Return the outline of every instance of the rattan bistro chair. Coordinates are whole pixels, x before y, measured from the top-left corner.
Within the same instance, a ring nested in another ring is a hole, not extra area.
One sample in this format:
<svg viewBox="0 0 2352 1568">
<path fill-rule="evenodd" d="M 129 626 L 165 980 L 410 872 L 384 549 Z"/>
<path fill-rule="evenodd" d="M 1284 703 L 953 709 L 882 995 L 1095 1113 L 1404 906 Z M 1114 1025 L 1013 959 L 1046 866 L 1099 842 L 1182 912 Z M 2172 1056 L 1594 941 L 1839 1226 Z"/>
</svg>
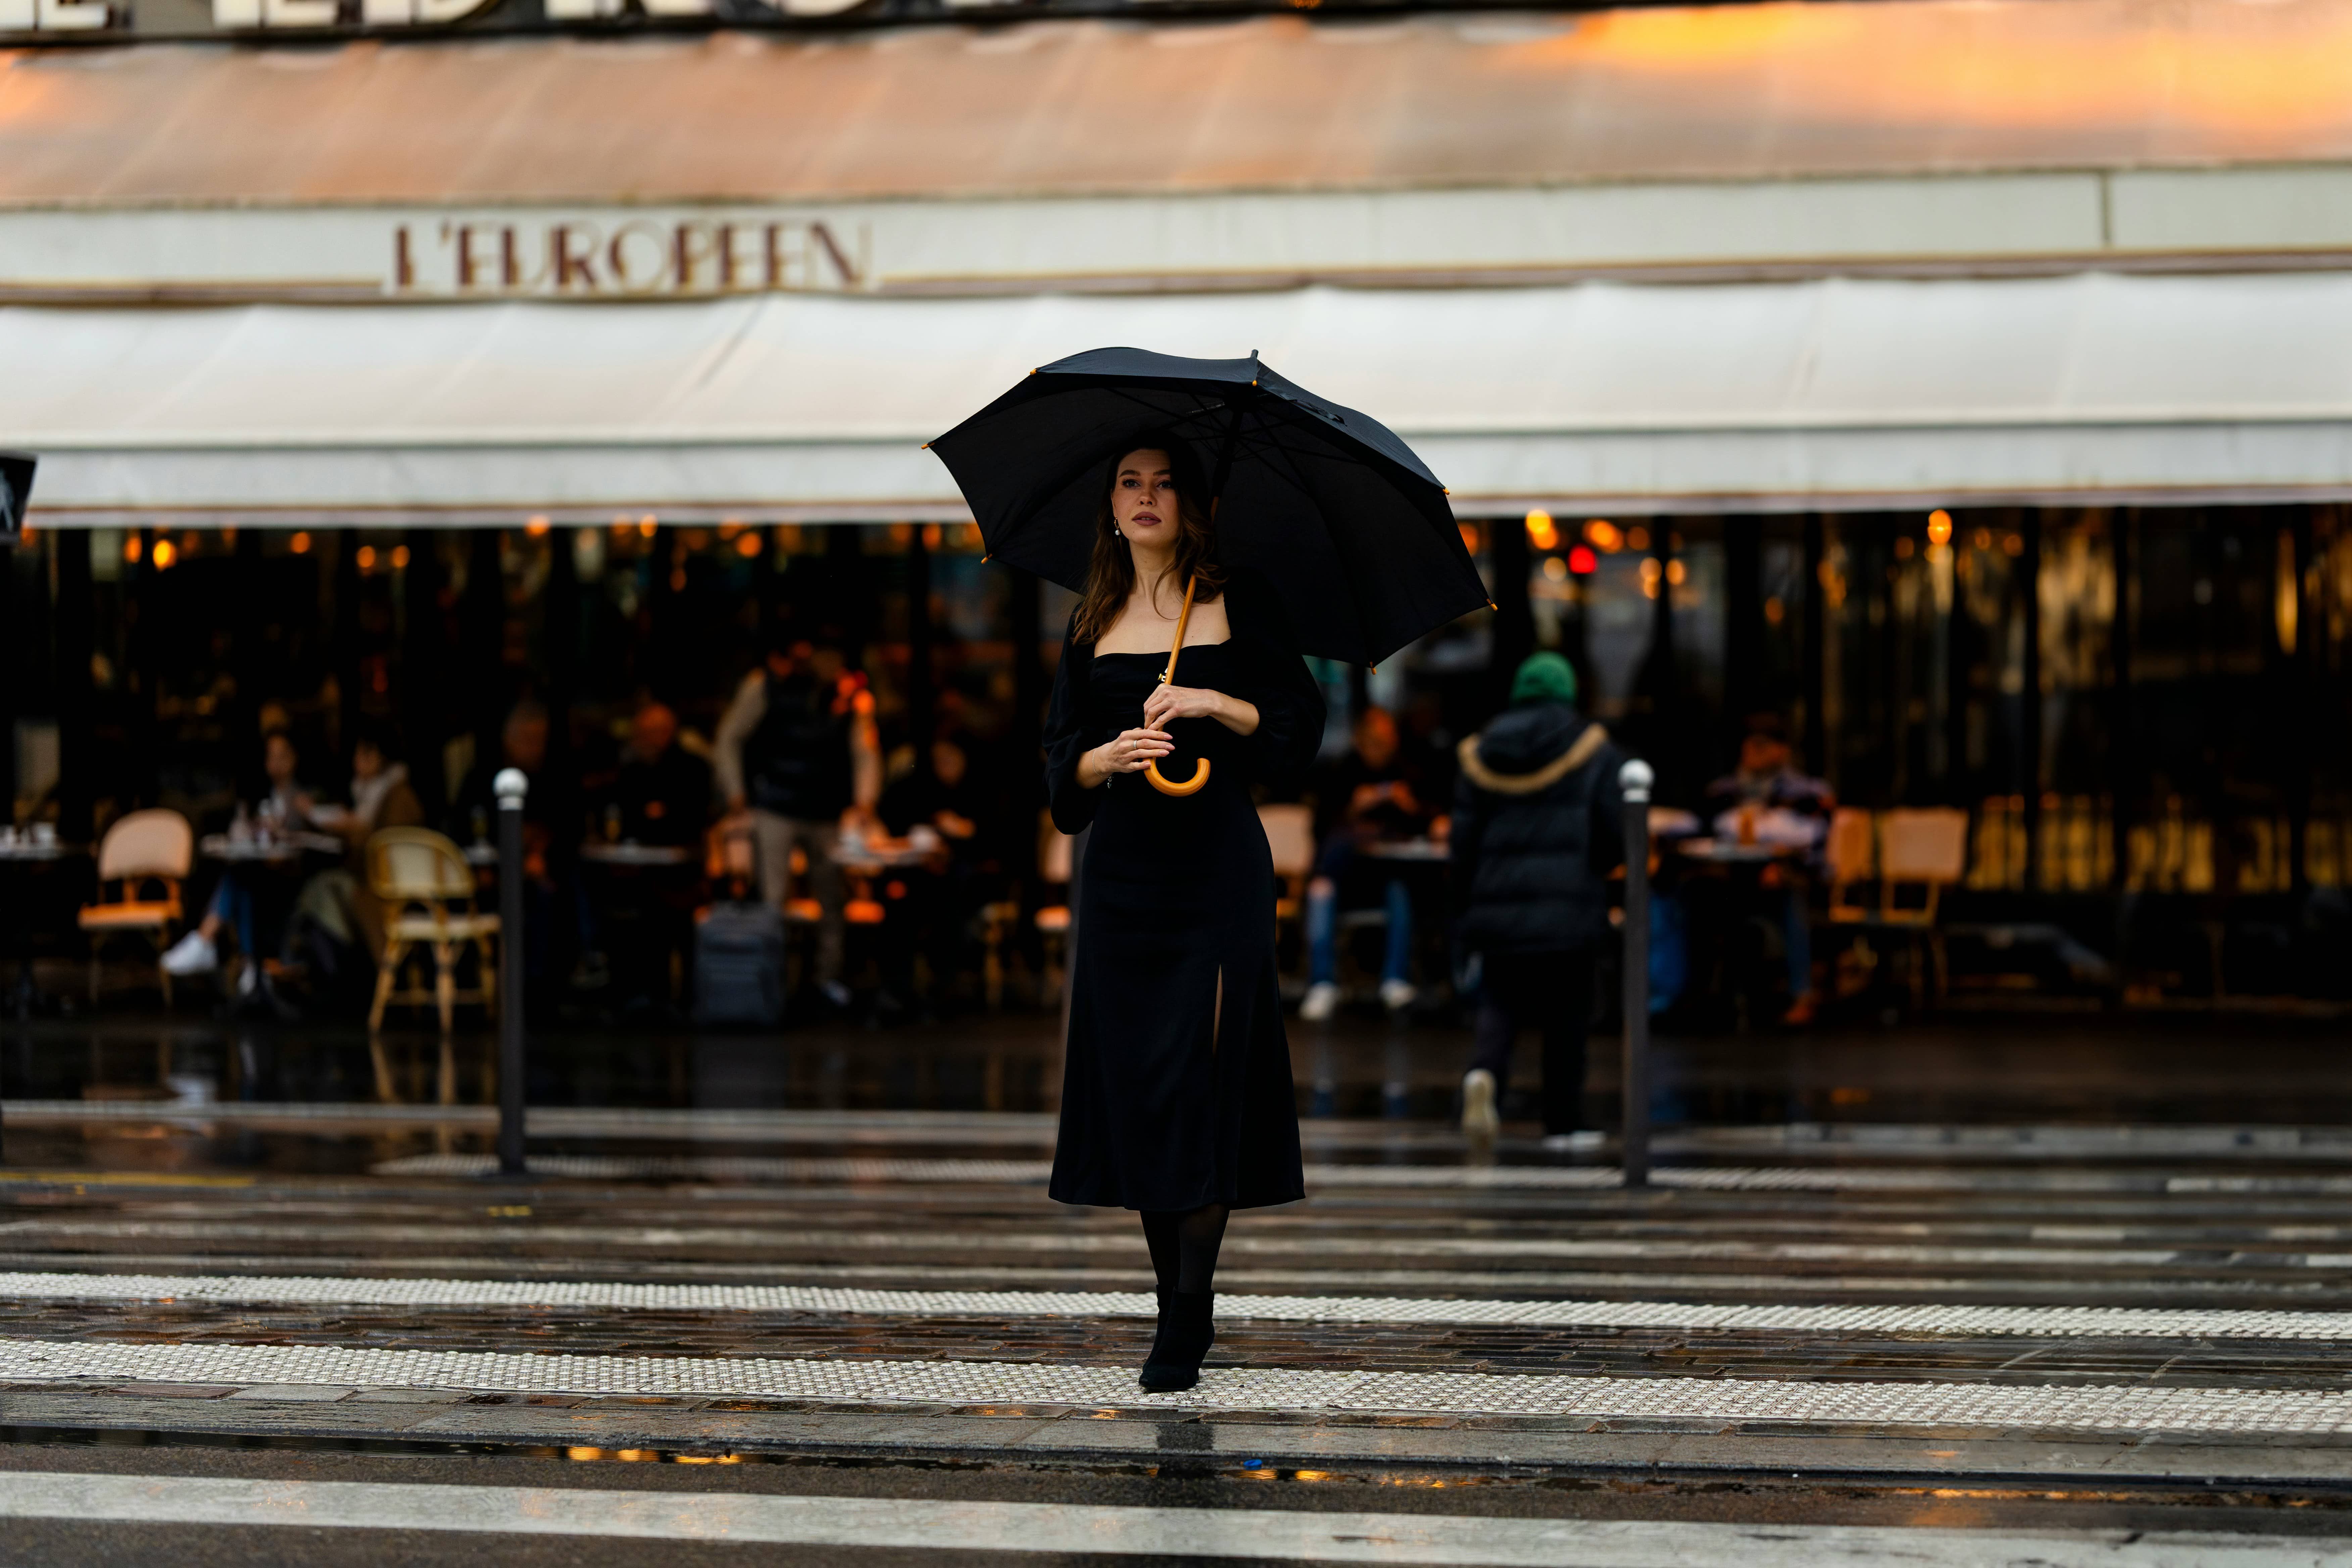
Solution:
<svg viewBox="0 0 2352 1568">
<path fill-rule="evenodd" d="M 172 979 L 161 963 L 162 954 L 184 917 L 180 886 L 190 871 L 194 847 L 194 834 L 186 819 L 174 810 L 152 809 L 131 812 L 110 826 L 101 841 L 99 857 L 100 901 L 80 909 L 77 923 L 90 937 L 89 994 L 94 1006 L 100 994 L 100 947 L 108 937 L 128 933 L 142 934 L 152 941 L 156 951 L 158 977 L 167 1007 L 172 1001 Z M 108 884 L 115 884 L 115 898 L 107 900 Z M 160 891 L 160 897 L 142 897 L 150 890 Z"/>
<path fill-rule="evenodd" d="M 385 938 L 369 1022 L 371 1035 L 379 1030 L 389 1004 L 436 1005 L 443 1035 L 452 1032 L 455 1007 L 461 1002 L 490 1007 L 495 1002 L 497 960 L 494 942 L 500 931 L 499 915 L 472 909 L 478 889 L 474 871 L 456 844 L 439 833 L 422 828 L 404 827 L 380 830 L 368 840 L 365 858 L 371 889 L 386 908 Z M 421 952 L 431 957 L 435 969 L 434 987 L 396 988 L 403 967 Z M 457 970 L 466 949 L 470 946 L 477 955 L 478 976 L 475 988 L 460 991 L 457 984 Z"/>
</svg>

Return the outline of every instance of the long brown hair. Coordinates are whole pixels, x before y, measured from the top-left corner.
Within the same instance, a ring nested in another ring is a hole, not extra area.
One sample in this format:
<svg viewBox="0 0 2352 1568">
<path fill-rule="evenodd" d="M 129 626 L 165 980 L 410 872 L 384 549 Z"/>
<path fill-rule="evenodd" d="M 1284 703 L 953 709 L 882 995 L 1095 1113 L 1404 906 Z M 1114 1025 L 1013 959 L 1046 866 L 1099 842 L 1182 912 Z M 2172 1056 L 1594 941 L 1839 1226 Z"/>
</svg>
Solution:
<svg viewBox="0 0 2352 1568">
<path fill-rule="evenodd" d="M 1178 535 L 1170 579 L 1177 583 L 1198 579 L 1194 603 L 1213 603 L 1222 594 L 1223 578 L 1215 560 L 1215 539 L 1210 513 L 1211 500 L 1189 444 L 1171 435 L 1149 431 L 1126 443 L 1107 460 L 1099 493 L 1094 548 L 1072 636 L 1079 644 L 1094 644 L 1116 624 L 1138 582 L 1130 547 L 1116 530 L 1111 502 L 1123 458 L 1139 450 L 1163 450 L 1167 455 L 1177 501 Z"/>
</svg>

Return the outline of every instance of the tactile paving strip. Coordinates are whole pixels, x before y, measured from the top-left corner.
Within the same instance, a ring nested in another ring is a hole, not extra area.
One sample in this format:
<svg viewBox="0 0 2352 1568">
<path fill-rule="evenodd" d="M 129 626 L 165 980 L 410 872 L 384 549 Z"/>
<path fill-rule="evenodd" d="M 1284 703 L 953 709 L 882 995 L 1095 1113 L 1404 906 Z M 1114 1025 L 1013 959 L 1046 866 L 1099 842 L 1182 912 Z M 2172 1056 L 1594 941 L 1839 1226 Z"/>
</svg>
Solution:
<svg viewBox="0 0 2352 1568">
<path fill-rule="evenodd" d="M 1672 1419 L 1904 1426 L 2326 1435 L 2352 1430 L 2352 1393 L 2134 1386 L 2068 1387 L 1339 1372 L 1212 1366 L 1187 1394 L 1142 1394 L 1128 1368 L 958 1362 L 873 1362 L 584 1356 L 257 1345 L 184 1345 L 0 1340 L 0 1383 L 159 1383 L 283 1390 L 455 1389 L 535 1394 L 760 1398 L 849 1404 L 1056 1405 L 1617 1419 Z"/>
<path fill-rule="evenodd" d="M 1763 1305 L 1676 1302 L 1489 1300 L 1224 1294 L 1218 1298 L 1220 1318 L 1315 1322 L 1508 1324 L 1565 1327 L 1934 1335 L 2332 1341 L 2352 1340 L 2352 1313 L 2078 1307 L 2011 1307 L 1944 1304 Z M 1152 1316 L 1155 1299 L 1140 1292 L 912 1291 L 816 1287 L 266 1276 L 201 1276 L 23 1272 L 0 1274 L 0 1300 L 290 1304 L 379 1307 L 786 1312 L 908 1316 Z"/>
</svg>

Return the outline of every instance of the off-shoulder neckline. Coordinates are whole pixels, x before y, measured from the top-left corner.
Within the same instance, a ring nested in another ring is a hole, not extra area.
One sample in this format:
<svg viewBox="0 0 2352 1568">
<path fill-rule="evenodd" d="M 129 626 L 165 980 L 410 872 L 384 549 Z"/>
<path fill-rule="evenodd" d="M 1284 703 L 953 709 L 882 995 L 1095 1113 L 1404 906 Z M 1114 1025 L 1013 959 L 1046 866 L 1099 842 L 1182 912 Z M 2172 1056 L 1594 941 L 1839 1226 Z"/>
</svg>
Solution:
<svg viewBox="0 0 2352 1568">
<path fill-rule="evenodd" d="M 1097 659 L 1124 657 L 1165 659 L 1171 650 L 1136 651 L 1097 652 L 1094 657 Z M 1234 639 L 1230 637 L 1214 642 L 1184 644 L 1184 650 L 1190 652 L 1209 648 L 1228 647 Z"/>
</svg>

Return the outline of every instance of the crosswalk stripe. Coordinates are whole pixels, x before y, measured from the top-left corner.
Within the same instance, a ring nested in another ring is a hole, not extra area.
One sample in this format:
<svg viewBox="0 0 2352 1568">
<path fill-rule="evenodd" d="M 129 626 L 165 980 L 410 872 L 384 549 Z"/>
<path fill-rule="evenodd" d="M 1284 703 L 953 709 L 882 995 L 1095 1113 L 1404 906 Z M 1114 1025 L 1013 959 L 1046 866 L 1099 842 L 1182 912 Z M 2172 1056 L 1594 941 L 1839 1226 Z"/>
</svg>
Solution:
<svg viewBox="0 0 2352 1568">
<path fill-rule="evenodd" d="M 1448 1300 L 1228 1294 L 1219 1298 L 1219 1317 L 1234 1321 L 1465 1324 L 1992 1337 L 2095 1337 L 2339 1342 L 2352 1340 L 2352 1312 L 1910 1304 L 1762 1306 L 1731 1303 Z M 613 1310 L 821 1313 L 909 1316 L 1151 1316 L 1157 1303 L 1143 1292 L 889 1290 L 798 1286 L 270 1276 L 90 1274 L 50 1271 L 0 1273 L 0 1300 L 328 1305 L 487 1310 L 589 1308 Z"/>
<path fill-rule="evenodd" d="M 2316 1435 L 2352 1431 L 2352 1392 L 2121 1384 L 2074 1386 L 1347 1371 L 1212 1366 L 1187 1394 L 1143 1394 L 1128 1367 L 1020 1363 L 574 1355 L 206 1342 L 187 1344 L 0 1339 L 0 1382 L 102 1384 L 131 1382 L 299 1388 L 438 1388 L 533 1393 L 771 1398 L 829 1403 L 1034 1404 L 1196 1408 L 1839 1424 Z"/>
<path fill-rule="evenodd" d="M 1516 1568 L 1572 1562 L 1618 1568 L 1811 1568 L 1827 1562 L 1902 1562 L 1924 1568 L 1971 1568 L 1989 1562 L 2099 1562 L 2121 1568 L 2268 1568 L 2284 1560 L 2332 1568 L 2352 1564 L 2352 1541 L 2210 1532 L 2070 1531 L 1520 1519 L 1260 1510 L 1164 1509 L 1083 1505 L 344 1481 L 299 1481 L 29 1471 L 0 1474 L 0 1517 L 130 1523 L 460 1532 L 926 1550 L 960 1555 L 993 1551 Z"/>
</svg>

